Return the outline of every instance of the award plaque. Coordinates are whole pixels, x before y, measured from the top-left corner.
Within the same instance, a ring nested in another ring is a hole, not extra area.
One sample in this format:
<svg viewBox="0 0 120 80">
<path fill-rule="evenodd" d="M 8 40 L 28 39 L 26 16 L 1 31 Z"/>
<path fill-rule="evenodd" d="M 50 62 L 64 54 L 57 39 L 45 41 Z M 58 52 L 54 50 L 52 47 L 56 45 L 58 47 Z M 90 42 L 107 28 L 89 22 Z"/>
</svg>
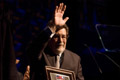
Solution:
<svg viewBox="0 0 120 80">
<path fill-rule="evenodd" d="M 69 70 L 63 69 L 58 69 L 55 67 L 47 66 L 45 67 L 46 71 L 47 80 L 76 80 L 74 72 Z"/>
</svg>

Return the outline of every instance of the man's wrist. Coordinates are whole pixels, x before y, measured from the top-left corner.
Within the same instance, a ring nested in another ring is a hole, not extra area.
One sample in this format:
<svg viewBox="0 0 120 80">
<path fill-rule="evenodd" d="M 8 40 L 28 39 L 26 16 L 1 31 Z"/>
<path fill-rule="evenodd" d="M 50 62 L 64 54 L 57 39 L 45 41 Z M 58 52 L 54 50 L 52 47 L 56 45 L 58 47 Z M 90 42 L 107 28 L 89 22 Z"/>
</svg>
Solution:
<svg viewBox="0 0 120 80">
<path fill-rule="evenodd" d="M 52 33 L 50 36 L 51 39 L 53 37 L 55 33 Z"/>
<path fill-rule="evenodd" d="M 48 26 L 45 30 L 45 31 L 48 35 L 51 39 L 54 35 L 56 33 L 52 31 L 51 30 Z"/>
</svg>

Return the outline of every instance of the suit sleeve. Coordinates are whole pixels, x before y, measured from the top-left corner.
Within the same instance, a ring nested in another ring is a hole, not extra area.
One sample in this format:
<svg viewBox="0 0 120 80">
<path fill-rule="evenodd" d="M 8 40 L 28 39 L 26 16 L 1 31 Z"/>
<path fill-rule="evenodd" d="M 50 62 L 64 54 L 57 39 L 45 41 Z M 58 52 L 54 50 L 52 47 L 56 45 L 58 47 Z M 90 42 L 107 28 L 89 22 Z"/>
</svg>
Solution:
<svg viewBox="0 0 120 80">
<path fill-rule="evenodd" d="M 80 62 L 81 60 L 79 56 L 78 66 L 78 70 L 76 71 L 78 71 L 76 77 L 77 77 L 76 80 L 84 80 L 84 77 L 82 73 L 82 67 Z"/>
<path fill-rule="evenodd" d="M 27 52 L 28 58 L 27 56 L 28 60 L 28 64 L 31 65 L 36 65 L 37 62 L 40 58 L 41 60 L 42 54 L 48 43 L 48 42 L 51 38 L 50 37 L 52 33 L 50 29 L 48 28 L 47 28 L 41 32 L 37 38 L 35 38 L 29 46 L 27 50 Z"/>
</svg>

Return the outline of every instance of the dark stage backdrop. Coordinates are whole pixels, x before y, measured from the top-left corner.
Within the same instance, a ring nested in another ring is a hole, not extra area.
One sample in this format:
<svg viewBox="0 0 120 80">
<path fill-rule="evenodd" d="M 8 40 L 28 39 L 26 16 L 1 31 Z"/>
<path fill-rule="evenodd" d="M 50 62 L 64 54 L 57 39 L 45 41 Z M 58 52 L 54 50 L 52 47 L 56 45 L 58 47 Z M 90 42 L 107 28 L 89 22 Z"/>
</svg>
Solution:
<svg viewBox="0 0 120 80">
<path fill-rule="evenodd" d="M 1 3 L 0 4 L 0 80 L 18 80 L 17 77 L 17 69 L 15 63 L 16 57 L 15 59 L 15 54 L 13 42 L 13 33 L 12 29 L 11 16 L 11 12 L 9 7 L 7 7 L 7 4 L 3 2 Z"/>
<path fill-rule="evenodd" d="M 102 46 L 99 40 L 95 27 L 96 24 L 104 24 L 115 25 L 119 25 L 120 14 L 119 9 L 120 6 L 118 0 L 1 0 L 0 3 L 0 8 L 2 12 L 2 14 L 0 11 L 0 19 L 3 20 L 0 25 L 0 35 L 1 54 L 0 58 L 1 62 L 0 66 L 1 71 L 4 71 L 3 67 L 3 61 L 6 61 L 8 66 L 11 62 L 11 60 L 7 62 L 10 58 L 9 56 L 12 55 L 19 59 L 20 59 L 20 63 L 17 66 L 18 71 L 24 73 L 25 70 L 27 65 L 26 56 L 26 49 L 30 41 L 31 42 L 39 33 L 39 32 L 45 28 L 46 24 L 52 17 L 52 16 L 55 6 L 61 2 L 63 2 L 67 5 L 67 9 L 65 13 L 64 17 L 67 16 L 70 18 L 67 24 L 69 26 L 70 30 L 70 36 L 68 40 L 67 48 L 75 52 L 79 55 L 80 55 L 82 59 L 83 73 L 86 79 L 87 80 L 102 80 L 102 78 L 106 79 L 112 79 L 110 75 L 112 75 L 117 72 L 116 71 L 116 66 L 109 60 L 104 56 L 102 56 L 95 53 L 102 50 Z M 3 10 L 7 10 L 7 14 L 11 14 L 10 16 L 12 19 L 12 26 L 8 25 L 10 21 L 11 20 L 6 21 L 6 19 L 4 25 L 2 25 L 5 18 L 4 19 L 3 13 L 5 16 L 6 12 L 2 11 L 3 7 L 6 3 L 6 9 Z M 120 61 L 118 60 L 119 54 L 116 54 L 118 55 L 112 53 L 107 55 L 112 55 L 113 59 L 117 59 L 116 62 Z M 12 33 L 13 39 L 13 43 L 11 43 L 9 39 L 12 39 L 11 34 L 8 34 L 9 31 L 3 31 L 5 30 L 9 30 L 10 28 L 10 33 Z M 3 52 L 2 46 L 3 48 L 3 44 L 5 48 L 10 50 L 4 50 L 9 52 Z M 98 68 L 100 67 L 103 72 L 102 75 Z M 3 40 L 4 37 L 7 41 L 1 42 Z M 6 58 L 7 53 L 13 53 L 13 54 L 9 54 Z M 10 49 L 13 47 L 8 47 L 13 45 L 14 49 Z M 96 58 L 98 65 L 98 67 L 95 60 Z M 91 50 L 93 55 L 91 55 L 90 49 Z M 5 55 L 5 58 L 1 57 Z M 3 37 L 3 33 L 5 34 Z M 14 51 L 15 52 L 15 56 L 14 53 Z M 13 51 L 8 51 L 11 50 Z"/>
</svg>

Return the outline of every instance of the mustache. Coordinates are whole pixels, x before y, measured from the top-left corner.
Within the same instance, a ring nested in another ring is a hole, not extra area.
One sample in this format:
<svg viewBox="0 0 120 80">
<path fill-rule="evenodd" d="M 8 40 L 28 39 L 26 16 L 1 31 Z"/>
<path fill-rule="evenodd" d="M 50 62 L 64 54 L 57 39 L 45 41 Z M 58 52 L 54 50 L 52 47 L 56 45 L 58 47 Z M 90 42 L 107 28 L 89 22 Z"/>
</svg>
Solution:
<svg viewBox="0 0 120 80">
<path fill-rule="evenodd" d="M 57 45 L 63 46 L 65 44 L 63 43 L 58 43 Z"/>
</svg>

